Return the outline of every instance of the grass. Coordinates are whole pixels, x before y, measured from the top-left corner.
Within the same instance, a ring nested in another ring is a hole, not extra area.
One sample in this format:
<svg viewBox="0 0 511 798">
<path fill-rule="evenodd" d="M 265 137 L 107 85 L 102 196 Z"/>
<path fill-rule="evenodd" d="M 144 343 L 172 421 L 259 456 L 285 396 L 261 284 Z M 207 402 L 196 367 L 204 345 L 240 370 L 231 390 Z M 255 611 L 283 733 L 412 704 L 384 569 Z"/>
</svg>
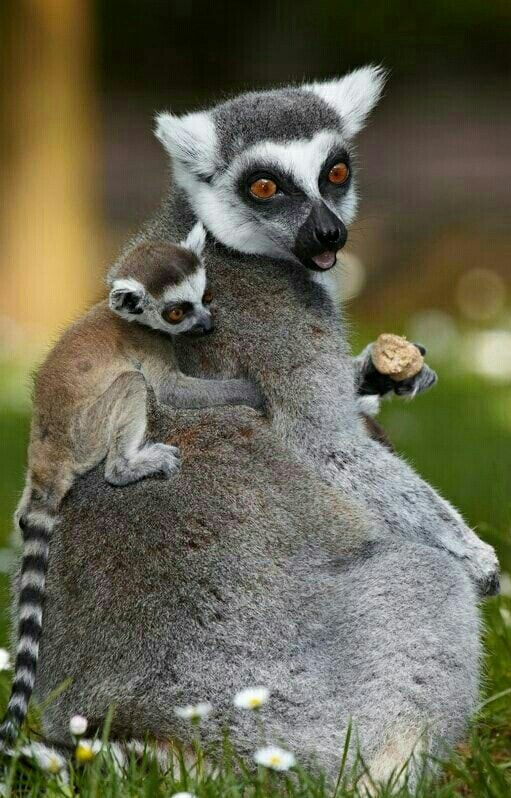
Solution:
<svg viewBox="0 0 511 798">
<path fill-rule="evenodd" d="M 511 526 L 510 478 L 511 474 L 511 400 L 509 386 L 488 385 L 484 380 L 457 374 L 450 377 L 445 368 L 436 389 L 405 408 L 396 401 L 385 406 L 381 418 L 397 446 L 417 469 L 462 511 L 468 521 L 498 549 L 505 574 L 504 582 L 505 594 L 485 602 L 483 609 L 485 632 L 485 681 L 481 707 L 463 743 L 447 762 L 442 763 L 442 776 L 433 783 L 424 781 L 411 793 L 405 785 L 399 794 L 416 798 L 447 798 L 458 795 L 507 798 L 511 795 L 511 578 L 511 546 L 509 533 Z M 108 752 L 83 767 L 71 766 L 69 785 L 65 786 L 57 777 L 16 761 L 9 765 L 3 776 L 7 796 L 71 795 L 131 798 L 172 795 L 177 792 L 191 792 L 203 798 L 223 798 L 285 796 L 292 798 L 333 798 L 334 790 L 321 779 L 300 769 L 287 774 L 248 769 L 239 763 L 227 739 L 223 749 L 212 754 L 220 761 L 218 776 L 198 776 L 196 770 L 177 766 L 177 775 L 161 773 L 148 755 L 137 761 L 132 757 L 120 774 Z M 28 426 L 27 412 L 8 405 L 0 413 L 0 439 L 2 443 L 0 475 L 0 570 L 8 567 L 12 512 L 21 488 Z M 0 645 L 7 644 L 7 573 L 0 573 Z M 341 779 L 336 798 L 357 795 L 347 773 Z M 9 684 L 8 674 L 0 674 L 0 701 L 4 706 Z M 381 790 L 382 797 L 390 790 Z"/>
</svg>

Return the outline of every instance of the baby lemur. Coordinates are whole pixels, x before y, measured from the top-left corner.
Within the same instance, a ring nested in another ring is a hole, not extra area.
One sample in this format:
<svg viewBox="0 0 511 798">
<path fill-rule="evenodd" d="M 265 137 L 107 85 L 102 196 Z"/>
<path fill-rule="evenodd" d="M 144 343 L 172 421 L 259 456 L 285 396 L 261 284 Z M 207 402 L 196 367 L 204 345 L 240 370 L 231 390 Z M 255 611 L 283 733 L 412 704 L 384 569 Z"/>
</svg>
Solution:
<svg viewBox="0 0 511 798">
<path fill-rule="evenodd" d="M 19 640 L 11 695 L 0 734 L 3 741 L 14 738 L 25 717 L 34 684 L 42 625 L 42 615 L 50 536 L 57 521 L 61 504 L 76 478 L 105 460 L 105 479 L 114 485 L 123 485 L 158 473 L 169 478 L 180 460 L 177 447 L 147 440 L 147 393 L 152 390 L 158 400 L 179 407 L 198 408 L 230 404 L 259 405 L 257 386 L 242 379 L 213 380 L 189 377 L 180 373 L 173 349 L 174 335 L 201 335 L 213 331 L 210 304 L 213 296 L 207 287 L 205 270 L 200 260 L 206 231 L 199 222 L 180 246 L 164 241 L 147 241 L 131 249 L 111 282 L 109 299 L 98 304 L 65 332 L 42 366 L 36 378 L 26 486 L 17 513 L 24 544 L 19 603 Z"/>
</svg>

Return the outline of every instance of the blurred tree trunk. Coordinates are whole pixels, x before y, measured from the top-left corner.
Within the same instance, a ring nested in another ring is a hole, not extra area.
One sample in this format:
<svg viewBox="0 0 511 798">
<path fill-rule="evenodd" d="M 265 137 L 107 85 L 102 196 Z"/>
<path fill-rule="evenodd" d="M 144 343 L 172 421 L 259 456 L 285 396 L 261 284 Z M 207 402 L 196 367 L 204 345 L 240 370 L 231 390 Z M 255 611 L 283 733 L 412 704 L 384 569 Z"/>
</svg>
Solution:
<svg viewBox="0 0 511 798">
<path fill-rule="evenodd" d="M 2 286 L 0 293 L 0 316 L 21 325 L 33 340 L 48 340 L 98 293 L 98 251 L 99 217 L 96 198 L 97 177 L 96 117 L 93 99 L 92 22 L 92 4 L 87 0 L 16 0 L 3 9 L 2 30 L 3 45 L 0 54 L 2 132 L 0 138 L 3 165 L 0 174 L 0 271 Z"/>
</svg>

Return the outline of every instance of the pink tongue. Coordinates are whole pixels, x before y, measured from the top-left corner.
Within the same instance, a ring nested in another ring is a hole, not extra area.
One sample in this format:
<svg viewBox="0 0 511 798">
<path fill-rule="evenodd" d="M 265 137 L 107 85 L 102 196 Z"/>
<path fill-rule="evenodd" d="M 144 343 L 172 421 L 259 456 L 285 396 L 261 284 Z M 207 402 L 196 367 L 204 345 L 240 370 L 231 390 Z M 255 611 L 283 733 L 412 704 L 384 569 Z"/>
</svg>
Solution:
<svg viewBox="0 0 511 798">
<path fill-rule="evenodd" d="M 317 255 L 312 257 L 312 259 L 317 266 L 322 269 L 326 269 L 330 268 L 334 265 L 336 258 L 336 253 L 331 251 L 325 251 Z"/>
</svg>

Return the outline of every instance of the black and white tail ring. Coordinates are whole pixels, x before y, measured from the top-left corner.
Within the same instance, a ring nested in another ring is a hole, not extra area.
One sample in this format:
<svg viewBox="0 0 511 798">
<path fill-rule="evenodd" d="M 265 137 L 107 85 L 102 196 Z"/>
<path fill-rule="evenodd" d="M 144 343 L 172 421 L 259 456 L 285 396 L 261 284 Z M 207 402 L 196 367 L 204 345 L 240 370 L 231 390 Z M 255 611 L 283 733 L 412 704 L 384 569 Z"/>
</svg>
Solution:
<svg viewBox="0 0 511 798">
<path fill-rule="evenodd" d="M 55 521 L 52 517 L 41 511 L 29 512 L 23 515 L 19 522 L 23 535 L 23 554 L 20 581 L 20 596 L 18 608 L 18 638 L 13 681 L 9 700 L 4 718 L 0 726 L 0 747 L 4 747 L 14 741 L 27 716 L 29 702 L 34 688 L 42 627 L 42 620 L 49 549 L 50 537 Z"/>
</svg>

